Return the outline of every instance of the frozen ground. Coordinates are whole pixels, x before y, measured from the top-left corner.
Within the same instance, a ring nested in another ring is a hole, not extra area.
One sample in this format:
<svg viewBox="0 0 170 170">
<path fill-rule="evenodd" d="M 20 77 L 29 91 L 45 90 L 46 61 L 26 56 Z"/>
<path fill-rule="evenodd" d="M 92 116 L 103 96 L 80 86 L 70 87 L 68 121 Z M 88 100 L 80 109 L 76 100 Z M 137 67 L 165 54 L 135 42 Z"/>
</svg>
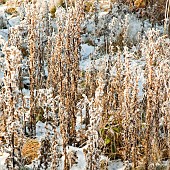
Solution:
<svg viewBox="0 0 170 170">
<path fill-rule="evenodd" d="M 137 19 L 134 15 L 131 16 L 127 16 L 127 20 L 129 23 L 128 32 L 128 36 L 129 36 L 131 40 L 135 41 L 134 37 L 136 37 L 138 32 L 144 29 L 145 32 L 150 26 L 151 26 L 147 20 L 143 28 L 141 21 Z M 82 58 L 80 62 L 80 69 L 84 70 L 89 69 L 92 67 L 92 62 L 90 59 L 90 55 L 94 54 L 95 48 L 95 47 L 86 43 L 81 44 L 82 49 L 81 50 Z M 68 150 L 70 151 L 74 151 L 77 153 L 78 159 L 78 164 L 73 166 L 70 170 L 85 170 L 86 163 L 85 162 L 85 156 L 83 152 L 83 148 L 69 147 Z M 109 161 L 109 164 L 108 169 L 111 170 L 122 170 L 126 169 L 122 162 L 118 160 L 119 161 Z M 37 136 L 38 140 L 40 140 L 44 137 L 46 132 L 45 128 L 45 124 L 41 122 L 37 122 Z M 116 33 L 115 38 L 117 38 L 123 28 L 121 24 L 119 22 L 119 16 L 117 16 L 113 18 L 111 22 L 114 23 L 114 28 Z M 102 54 L 99 58 L 95 60 L 95 67 L 98 69 L 102 69 L 103 65 L 106 61 L 108 56 Z M 144 72 L 140 72 L 139 85 L 139 96 L 140 98 L 143 94 L 143 84 L 145 81 L 144 76 Z M 19 24 L 19 16 L 10 18 L 10 16 L 7 16 L 8 24 L 11 27 Z M 3 170 L 5 161 L 9 154 L 4 152 L 3 155 L 0 155 L 0 170 Z M 131 61 L 131 67 L 143 67 L 145 63 L 141 60 L 135 60 Z M 87 25 L 87 31 L 91 33 L 94 31 L 94 18 L 92 18 Z M 0 31 L 0 35 L 6 40 L 8 39 L 8 29 L 1 29 Z M 1 14 L 4 18 L 4 11 L 6 7 L 4 6 L 0 6 L 0 16 Z M 99 14 L 101 18 L 108 14 L 106 13 L 108 12 L 103 12 Z M 0 71 L 0 78 L 2 82 L 3 77 L 3 73 L 4 72 Z M 29 95 L 29 91 L 25 89 L 23 90 L 25 94 Z M 48 129 L 52 129 L 49 124 Z M 113 9 L 116 13 L 117 9 Z M 101 19 L 101 24 L 99 27 L 103 24 Z M 27 167 L 31 167 L 34 165 L 30 165 Z M 114 75 L 114 68 L 112 71 Z M 101 158 L 106 159 L 104 156 Z M 79 124 L 77 124 L 77 127 L 79 127 Z M 102 40 L 102 37 L 99 38 Z"/>
<path fill-rule="evenodd" d="M 89 45 L 85 43 L 81 44 L 82 49 L 81 50 L 82 58 L 80 62 L 80 69 L 84 70 L 89 69 L 92 67 L 92 61 L 90 60 L 90 56 L 94 53 L 95 49 L 94 45 Z M 78 164 L 74 165 L 71 169 L 72 170 L 85 170 L 86 163 L 85 158 L 85 156 L 83 152 L 83 148 L 69 147 L 67 152 L 73 151 L 77 153 L 78 159 Z M 139 21 L 135 21 L 135 17 L 132 17 L 132 19 L 130 27 L 128 34 L 131 34 L 130 38 L 133 39 L 137 33 L 138 30 L 139 32 L 142 28 L 141 29 L 141 24 Z M 37 138 L 39 141 L 46 135 L 46 131 L 45 124 L 41 122 L 37 122 Z M 108 165 L 109 170 L 124 170 L 125 168 L 122 162 L 120 161 L 109 161 L 109 167 Z M 103 55 L 96 59 L 95 61 L 95 65 L 96 69 L 103 69 L 103 68 L 108 57 L 108 56 Z M 10 26 L 14 26 L 19 24 L 19 17 L 15 17 L 9 18 L 11 17 L 7 16 L 8 23 Z M 5 160 L 8 156 L 8 154 L 4 152 L 2 156 L 0 156 L 0 170 L 2 170 L 4 166 Z M 87 31 L 89 32 L 93 32 L 94 30 L 94 22 L 92 18 L 87 25 Z M 0 34 L 6 41 L 8 37 L 8 29 L 2 29 L 0 30 Z M 4 6 L 0 6 L 0 13 L 3 14 L 6 7 Z M 108 12 L 101 12 L 99 15 L 100 19 L 101 18 L 108 14 L 106 13 Z M 143 77 L 140 78 L 139 84 L 142 90 Z M 24 94 L 25 94 L 29 95 L 29 91 L 25 89 L 23 90 Z M 2 80 L 3 76 L 3 72 L 0 72 L 0 77 Z M 52 126 L 48 125 L 48 130 L 51 129 L 52 131 Z M 100 37 L 101 41 L 102 43 L 103 41 L 103 37 Z M 32 168 L 33 164 L 32 164 L 27 167 Z M 139 64 L 134 61 L 133 65 L 137 64 Z M 106 159 L 106 157 L 102 156 L 102 159 Z M 117 28 L 122 27 L 119 25 L 117 25 Z M 103 23 L 101 19 L 101 28 Z M 140 90 L 139 94 L 142 95 L 142 93 Z M 77 124 L 77 129 L 79 126 L 79 124 Z M 118 35 L 120 32 L 117 30 Z M 63 157 L 62 162 L 64 159 Z M 61 169 L 62 170 L 62 167 L 60 167 Z"/>
<path fill-rule="evenodd" d="M 0 158 L 0 170 L 5 170 L 4 163 L 5 165 L 5 162 L 6 158 L 10 155 L 7 153 L 3 153 L 2 157 L 1 155 Z"/>
</svg>

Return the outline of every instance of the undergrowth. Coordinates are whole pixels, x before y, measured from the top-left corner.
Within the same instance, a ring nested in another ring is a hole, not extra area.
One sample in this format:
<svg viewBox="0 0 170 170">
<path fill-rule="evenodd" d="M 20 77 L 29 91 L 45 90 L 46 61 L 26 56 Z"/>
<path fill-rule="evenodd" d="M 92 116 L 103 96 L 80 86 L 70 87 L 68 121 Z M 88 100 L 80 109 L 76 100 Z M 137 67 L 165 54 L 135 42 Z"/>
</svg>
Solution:
<svg viewBox="0 0 170 170">
<path fill-rule="evenodd" d="M 9 31 L 9 38 L 6 43 L 2 44 L 3 48 L 4 58 L 3 72 L 4 76 L 0 96 L 1 115 L 0 122 L 3 127 L 4 148 L 9 148 L 9 156 L 6 162 L 7 169 L 21 169 L 26 165 L 33 163 L 35 169 L 55 169 L 63 167 L 64 170 L 70 170 L 77 160 L 76 153 L 68 151 L 68 146 L 72 146 L 82 148 L 85 156 L 87 170 L 97 170 L 108 166 L 108 160 L 120 159 L 126 163 L 126 169 L 133 169 L 142 168 L 146 170 L 155 169 L 165 161 L 169 161 L 170 153 L 170 62 L 169 54 L 170 52 L 170 40 L 168 36 L 161 34 L 158 30 L 150 29 L 146 32 L 141 32 L 134 44 L 128 40 L 127 32 L 128 28 L 128 18 L 119 20 L 123 26 L 123 28 L 120 35 L 122 39 L 115 41 L 115 33 L 112 29 L 106 33 L 99 30 L 99 13 L 101 9 L 98 1 L 94 1 L 92 10 L 88 7 L 89 1 L 78 0 L 73 5 L 55 6 L 50 10 L 47 2 L 30 2 L 24 3 L 23 15 L 24 17 L 19 26 L 12 27 Z M 86 33 L 82 27 L 87 20 L 87 15 L 89 11 L 94 18 L 95 26 L 94 35 L 88 35 L 95 37 L 94 42 L 95 49 L 94 53 L 89 55 L 89 69 L 84 70 L 80 69 L 82 37 Z M 44 124 L 45 134 L 40 140 L 37 136 L 38 126 L 40 122 Z M 97 37 L 104 36 L 102 56 L 98 50 Z M 149 0 L 142 8 L 146 8 L 148 4 L 153 5 Z M 109 159 L 101 160 L 101 155 L 104 155 Z M 114 21 L 108 27 L 114 29 Z M 131 3 L 138 8 L 136 1 Z M 53 21 L 55 21 L 56 27 L 52 27 Z M 62 158 L 64 158 L 64 162 L 62 167 Z M 115 5 L 111 3 L 112 7 Z"/>
</svg>

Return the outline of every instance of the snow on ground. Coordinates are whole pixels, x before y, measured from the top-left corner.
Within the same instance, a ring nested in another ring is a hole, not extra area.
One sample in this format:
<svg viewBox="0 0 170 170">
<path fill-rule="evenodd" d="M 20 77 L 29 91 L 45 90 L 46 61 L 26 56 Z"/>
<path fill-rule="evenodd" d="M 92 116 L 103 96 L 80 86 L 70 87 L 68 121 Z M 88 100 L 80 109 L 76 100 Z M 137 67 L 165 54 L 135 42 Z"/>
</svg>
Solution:
<svg viewBox="0 0 170 170">
<path fill-rule="evenodd" d="M 36 136 L 39 141 L 46 136 L 46 133 L 49 132 L 52 134 L 53 131 L 51 126 L 48 124 L 46 124 L 42 122 L 38 121 L 36 125 Z M 59 131 L 59 128 L 56 130 Z"/>
<path fill-rule="evenodd" d="M 2 157 L 1 155 L 0 158 L 0 170 L 5 170 L 4 163 L 5 165 L 5 162 L 6 158 L 10 155 L 7 153 L 3 153 Z"/>
<path fill-rule="evenodd" d="M 115 161 L 110 161 L 109 163 L 108 170 L 125 170 L 125 166 L 124 166 L 122 161 L 121 160 L 117 160 Z"/>
<path fill-rule="evenodd" d="M 8 29 L 0 29 L 0 34 L 6 42 L 8 39 Z"/>
<path fill-rule="evenodd" d="M 4 76 L 3 72 L 0 72 L 0 83 L 2 83 L 3 76 Z"/>
<path fill-rule="evenodd" d="M 85 170 L 86 164 L 85 157 L 83 151 L 83 149 L 82 148 L 70 147 L 68 148 L 69 152 L 73 151 L 77 153 L 78 160 L 78 164 L 74 165 L 73 166 L 71 169 L 72 170 L 81 170 L 79 169 L 84 170 Z"/>
<path fill-rule="evenodd" d="M 94 67 L 98 69 L 102 69 L 103 68 L 103 64 L 105 64 L 107 59 L 108 59 L 108 56 L 104 55 L 94 61 L 93 61 L 90 59 L 90 55 L 94 53 L 95 49 L 93 45 L 89 45 L 85 43 L 81 45 L 81 52 L 82 58 L 80 62 L 80 69 L 85 70 L 89 69 L 92 67 L 93 63 L 94 62 Z M 142 22 L 135 17 L 133 16 L 127 16 L 127 19 L 129 23 L 128 31 L 128 35 L 131 40 L 134 40 L 134 37 L 136 37 L 139 31 L 143 30 Z M 84 170 L 86 165 L 85 157 L 83 152 L 83 148 L 69 147 L 68 149 L 69 153 L 71 151 L 75 151 L 77 152 L 78 160 L 78 164 L 73 166 L 70 170 Z M 39 122 L 37 124 L 37 137 L 39 141 L 46 135 L 46 127 L 45 123 Z M 118 160 L 119 161 L 109 161 L 109 164 L 108 169 L 111 170 L 124 170 L 125 168 L 122 162 Z M 139 76 L 139 96 L 140 98 L 143 94 L 143 90 L 142 92 L 143 87 L 143 83 L 145 82 L 144 76 L 144 72 L 142 71 Z M 18 25 L 20 21 L 19 20 L 19 16 L 10 18 L 8 15 L 9 24 L 12 26 Z M 3 154 L 0 158 L 0 170 L 3 170 L 3 168 L 5 161 L 9 154 L 7 153 L 3 153 Z M 145 63 L 143 61 L 137 60 L 133 60 L 131 63 L 131 67 L 138 66 L 142 68 L 143 67 Z M 88 25 L 87 26 L 87 31 L 90 32 L 94 32 L 94 25 L 93 19 L 91 20 L 90 20 Z M 6 41 L 8 38 L 8 29 L 2 29 L 0 30 L 0 34 Z M 151 25 L 147 20 L 144 24 L 144 26 L 147 30 Z M 80 128 L 81 116 L 78 116 L 77 129 L 79 129 Z M 3 13 L 6 7 L 4 6 L 0 6 L 0 15 Z M 99 18 L 102 18 L 105 14 L 106 16 L 107 12 L 103 12 L 99 14 Z M 24 94 L 29 96 L 29 90 L 23 89 Z M 114 23 L 115 28 L 120 28 L 120 23 Z M 1 71 L 0 73 L 0 79 L 4 78 L 3 77 L 3 73 Z M 52 127 L 50 125 L 46 125 L 49 130 L 52 130 Z M 117 18 L 115 18 L 110 22 L 118 22 L 120 21 L 115 19 Z M 103 23 L 100 19 L 100 21 L 99 25 L 101 26 Z M 122 32 L 117 30 L 117 34 L 118 33 Z M 114 73 L 115 71 L 113 68 L 112 72 Z M 115 10 L 116 12 L 116 9 L 112 9 Z M 32 165 L 28 166 L 31 167 Z M 62 170 L 62 166 L 61 169 Z"/>
<path fill-rule="evenodd" d="M 20 17 L 18 16 L 14 17 L 10 17 L 6 18 L 10 21 L 8 21 L 10 26 L 13 26 L 21 24 L 20 23 Z"/>
<path fill-rule="evenodd" d="M 93 53 L 94 51 L 94 46 L 91 46 L 87 44 L 82 44 L 81 46 L 82 50 L 81 48 L 82 61 L 83 59 L 87 59 L 89 55 Z"/>
</svg>

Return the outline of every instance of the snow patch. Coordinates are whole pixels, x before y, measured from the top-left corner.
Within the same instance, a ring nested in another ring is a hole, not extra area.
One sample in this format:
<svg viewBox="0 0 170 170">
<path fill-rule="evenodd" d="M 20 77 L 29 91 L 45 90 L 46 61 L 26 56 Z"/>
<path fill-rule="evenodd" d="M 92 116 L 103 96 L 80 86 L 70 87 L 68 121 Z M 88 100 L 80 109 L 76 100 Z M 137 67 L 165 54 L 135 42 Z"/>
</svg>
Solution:
<svg viewBox="0 0 170 170">
<path fill-rule="evenodd" d="M 1 155 L 0 158 L 0 170 L 5 170 L 6 169 L 5 166 L 5 162 L 7 158 L 9 155 L 8 153 L 3 153 L 2 157 Z"/>
<path fill-rule="evenodd" d="M 81 51 L 82 59 L 84 59 L 88 57 L 88 56 L 94 52 L 94 46 L 91 46 L 87 44 L 82 44 L 81 47 Z"/>
</svg>

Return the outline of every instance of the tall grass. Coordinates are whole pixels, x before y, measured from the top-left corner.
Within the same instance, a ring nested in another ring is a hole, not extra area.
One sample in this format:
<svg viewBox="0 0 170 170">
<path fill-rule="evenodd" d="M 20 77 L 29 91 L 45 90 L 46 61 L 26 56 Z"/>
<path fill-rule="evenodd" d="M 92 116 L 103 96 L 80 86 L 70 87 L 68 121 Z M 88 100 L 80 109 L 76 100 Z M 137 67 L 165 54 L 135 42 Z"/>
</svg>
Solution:
<svg viewBox="0 0 170 170">
<path fill-rule="evenodd" d="M 109 160 L 120 159 L 127 163 L 126 168 L 132 168 L 155 169 L 162 164 L 162 160 L 169 160 L 170 154 L 170 114 L 170 71 L 169 67 L 170 63 L 169 57 L 170 47 L 170 42 L 168 37 L 154 30 L 150 30 L 141 36 L 135 46 L 135 52 L 131 46 L 128 47 L 127 32 L 128 22 L 125 20 L 122 37 L 121 47 L 116 47 L 114 42 L 110 41 L 114 38 L 114 32 L 110 31 L 109 35 L 105 35 L 106 53 L 103 60 L 95 58 L 98 54 L 97 52 L 91 55 L 89 59 L 91 66 L 89 70 L 80 70 L 81 50 L 82 23 L 85 22 L 85 2 L 82 0 L 77 0 L 74 6 L 63 8 L 56 8 L 56 28 L 52 28 L 52 19 L 49 14 L 49 8 L 47 3 L 25 3 L 25 16 L 20 26 L 13 28 L 9 31 L 9 40 L 5 45 L 3 51 L 5 55 L 4 76 L 4 85 L 1 90 L 2 106 L 1 112 L 4 116 L 5 136 L 6 142 L 5 146 L 10 148 L 10 155 L 7 161 L 7 169 L 22 169 L 26 163 L 26 157 L 22 156 L 21 151 L 28 138 L 37 138 L 37 122 L 42 121 L 45 125 L 45 136 L 41 141 L 40 151 L 36 160 L 34 160 L 35 165 L 34 169 L 57 169 L 62 167 L 65 170 L 69 170 L 75 163 L 77 159 L 74 152 L 69 152 L 68 146 L 80 147 L 86 146 L 84 152 L 86 163 L 86 169 L 93 170 L 102 169 L 103 165 L 107 166 Z M 95 36 L 98 30 L 98 10 L 99 1 L 96 0 L 94 13 L 95 23 Z M 107 156 L 106 162 L 101 162 L 101 155 Z M 25 79 L 29 80 L 28 88 L 26 92 L 25 85 Z M 101 60 L 101 67 L 96 63 Z M 64 163 L 62 166 L 62 155 L 64 158 Z M 78 117 L 82 120 L 79 123 Z M 96 51 L 98 44 L 96 43 Z"/>
</svg>

